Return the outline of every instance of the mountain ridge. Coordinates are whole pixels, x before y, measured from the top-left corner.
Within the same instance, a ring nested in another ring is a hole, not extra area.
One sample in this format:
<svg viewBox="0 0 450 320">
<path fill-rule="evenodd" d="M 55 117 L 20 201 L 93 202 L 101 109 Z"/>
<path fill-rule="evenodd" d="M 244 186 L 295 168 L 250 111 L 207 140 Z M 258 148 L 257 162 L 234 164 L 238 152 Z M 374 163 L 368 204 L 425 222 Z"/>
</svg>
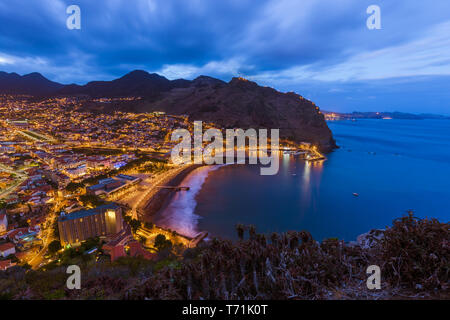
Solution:
<svg viewBox="0 0 450 320">
<path fill-rule="evenodd" d="M 39 95 L 46 95 L 51 94 L 65 86 L 61 84 L 50 80 L 49 80 L 39 73 L 35 72 L 27 74 L 21 76 L 15 72 L 9 73 L 0 71 L 0 94 L 16 94 Z"/>
</svg>

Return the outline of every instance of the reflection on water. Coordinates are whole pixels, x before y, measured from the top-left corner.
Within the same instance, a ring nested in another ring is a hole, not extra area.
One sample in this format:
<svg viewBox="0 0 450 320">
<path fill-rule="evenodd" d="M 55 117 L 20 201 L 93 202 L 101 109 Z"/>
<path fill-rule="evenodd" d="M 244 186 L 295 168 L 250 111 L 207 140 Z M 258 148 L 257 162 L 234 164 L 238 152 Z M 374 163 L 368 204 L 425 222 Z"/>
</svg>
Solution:
<svg viewBox="0 0 450 320">
<path fill-rule="evenodd" d="M 317 239 L 336 237 L 349 241 L 373 228 L 383 228 L 391 224 L 393 219 L 401 216 L 412 208 L 418 217 L 433 217 L 449 222 L 450 192 L 448 185 L 450 178 L 450 121 L 415 121 L 399 120 L 381 121 L 334 122 L 330 126 L 341 148 L 328 155 L 326 161 L 309 163 L 289 155 L 281 155 L 279 174 L 272 176 L 261 176 L 258 165 L 232 165 L 193 173 L 189 178 L 194 180 L 182 183 L 197 187 L 185 194 L 179 193 L 161 219 L 170 228 L 192 234 L 204 229 L 214 236 L 236 239 L 235 224 L 256 225 L 258 232 L 278 232 L 292 230 L 308 230 Z M 358 193 L 360 197 L 354 197 L 352 193 Z"/>
<path fill-rule="evenodd" d="M 318 199 L 318 196 L 324 160 L 311 162 L 309 161 L 303 161 L 303 181 L 301 189 L 300 187 L 302 201 L 301 206 L 305 209 L 311 206 L 315 208 L 315 204 Z M 311 175 L 314 175 L 312 180 Z M 290 161 L 295 161 L 294 159 Z"/>
<path fill-rule="evenodd" d="M 199 232 L 197 228 L 198 221 L 201 217 L 195 214 L 194 211 L 197 203 L 195 198 L 198 192 L 201 190 L 202 186 L 210 172 L 218 169 L 222 166 L 218 165 L 219 166 L 208 166 L 197 168 L 183 180 L 180 185 L 191 187 L 186 191 L 179 191 L 174 195 L 170 204 L 153 218 L 154 222 L 159 225 L 176 231 L 181 234 L 192 237 L 195 237 Z"/>
<path fill-rule="evenodd" d="M 306 161 L 304 165 L 304 170 L 303 175 L 304 185 L 303 183 L 304 188 L 309 189 L 310 180 L 311 168 L 311 163 L 308 161 Z"/>
<path fill-rule="evenodd" d="M 303 182 L 301 190 L 300 188 L 302 201 L 301 204 L 304 209 L 305 208 L 309 207 L 311 204 L 311 188 L 310 184 L 311 174 L 311 162 L 307 161 L 304 162 L 303 177 Z"/>
</svg>

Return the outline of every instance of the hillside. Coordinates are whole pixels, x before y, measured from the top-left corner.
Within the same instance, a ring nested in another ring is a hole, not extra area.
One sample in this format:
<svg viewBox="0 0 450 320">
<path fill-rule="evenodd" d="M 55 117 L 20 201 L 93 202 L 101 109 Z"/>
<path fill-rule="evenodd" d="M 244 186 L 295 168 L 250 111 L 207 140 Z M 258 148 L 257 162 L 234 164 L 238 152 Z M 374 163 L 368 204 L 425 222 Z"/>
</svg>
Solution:
<svg viewBox="0 0 450 320">
<path fill-rule="evenodd" d="M 94 81 L 82 86 L 76 85 L 71 85 L 65 86 L 54 93 L 58 95 L 87 95 L 93 98 L 104 97 L 141 96 L 148 99 L 157 98 L 162 93 L 178 87 L 184 87 L 189 85 L 189 81 L 185 80 L 177 80 L 171 81 L 157 74 L 151 74 L 140 70 L 136 70 L 127 74 L 120 78 L 110 81 Z"/>
<path fill-rule="evenodd" d="M 15 94 L 38 95 L 43 95 L 52 94 L 58 90 L 64 87 L 64 85 L 51 81 L 47 79 L 38 73 L 32 73 L 21 76 L 16 73 L 8 73 L 0 71 L 0 94 Z"/>
<path fill-rule="evenodd" d="M 381 236 L 371 232 L 360 237 L 356 243 L 345 243 L 336 239 L 330 239 L 318 242 L 306 231 L 266 235 L 257 233 L 254 227 L 237 226 L 240 241 L 234 242 L 215 238 L 193 249 L 187 249 L 182 256 L 164 249 L 159 252 L 156 261 L 148 261 L 141 258 L 125 257 L 111 264 L 107 258 L 95 263 L 95 256 L 73 251 L 73 258 L 83 271 L 81 290 L 70 290 L 66 288 L 66 266 L 75 263 L 70 259 L 58 266 L 57 261 L 37 271 L 16 267 L 0 273 L 0 299 L 85 299 L 186 300 L 243 300 L 358 299 L 378 300 L 383 299 L 449 299 L 448 265 L 449 224 L 433 220 L 420 220 L 410 215 L 394 221 L 392 226 L 379 231 Z M 382 275 L 381 290 L 369 290 L 366 285 L 367 275 L 366 270 L 369 265 L 379 265 Z"/>
<path fill-rule="evenodd" d="M 283 93 L 269 87 L 263 87 L 253 82 L 240 78 L 234 78 L 228 83 L 211 77 L 201 76 L 192 81 L 181 79 L 171 81 L 160 75 L 148 73 L 144 71 L 137 70 L 129 73 L 120 78 L 110 81 L 94 81 L 81 86 L 73 84 L 69 85 L 64 85 L 49 81 L 41 75 L 36 73 L 23 76 L 12 74 L 0 73 L 0 93 L 26 94 L 43 97 L 54 96 L 74 96 L 85 97 L 83 107 L 88 111 L 111 112 L 117 110 L 129 112 L 140 112 L 163 111 L 169 114 L 188 115 L 191 121 L 200 120 L 213 122 L 224 128 L 255 128 L 280 129 L 280 137 L 300 142 L 304 141 L 316 144 L 324 151 L 329 151 L 336 147 L 335 142 L 322 114 L 314 103 L 295 93 Z M 138 101 L 104 104 L 95 103 L 90 98 L 106 97 L 110 98 L 127 96 L 143 97 Z"/>
<path fill-rule="evenodd" d="M 240 78 L 234 78 L 228 83 L 212 78 L 203 76 L 194 80 L 188 88 L 175 89 L 163 94 L 163 98 L 147 106 L 152 110 L 160 110 L 175 114 L 188 114 L 192 120 L 211 121 L 225 128 L 279 128 L 281 137 L 288 138 L 297 141 L 309 141 L 321 146 L 325 150 L 329 150 L 335 146 L 331 131 L 328 128 L 323 116 L 312 102 L 294 93 L 282 93 L 268 87 L 262 87 L 253 82 Z"/>
</svg>

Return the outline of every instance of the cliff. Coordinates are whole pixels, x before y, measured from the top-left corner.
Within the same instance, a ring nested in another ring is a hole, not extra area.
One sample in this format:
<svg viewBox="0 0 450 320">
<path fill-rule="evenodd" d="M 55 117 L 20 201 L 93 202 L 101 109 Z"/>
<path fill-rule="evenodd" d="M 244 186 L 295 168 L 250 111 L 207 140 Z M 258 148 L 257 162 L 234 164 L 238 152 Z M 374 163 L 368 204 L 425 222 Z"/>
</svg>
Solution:
<svg viewBox="0 0 450 320">
<path fill-rule="evenodd" d="M 335 142 L 322 114 L 314 103 L 295 93 L 282 93 L 272 88 L 260 86 L 253 82 L 240 78 L 233 78 L 229 83 L 203 76 L 192 81 L 189 87 L 173 89 L 163 94 L 161 98 L 147 106 L 148 110 L 154 111 L 159 110 L 172 114 L 187 114 L 191 121 L 200 120 L 213 122 L 224 128 L 255 128 L 280 129 L 280 137 L 290 139 L 298 142 L 305 141 L 317 144 L 324 152 L 336 147 Z"/>
</svg>

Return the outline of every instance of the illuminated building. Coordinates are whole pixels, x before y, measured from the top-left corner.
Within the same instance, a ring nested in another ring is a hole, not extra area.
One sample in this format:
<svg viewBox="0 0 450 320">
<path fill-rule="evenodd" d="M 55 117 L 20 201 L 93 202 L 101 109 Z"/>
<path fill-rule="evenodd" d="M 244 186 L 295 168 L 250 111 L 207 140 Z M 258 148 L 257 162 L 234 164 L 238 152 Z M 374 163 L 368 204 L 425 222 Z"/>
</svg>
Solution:
<svg viewBox="0 0 450 320">
<path fill-rule="evenodd" d="M 5 258 L 12 254 L 14 254 L 16 253 L 15 249 L 15 245 L 12 243 L 8 242 L 0 245 L 0 257 L 4 257 Z"/>
<path fill-rule="evenodd" d="M 102 196 L 100 195 L 105 195 L 110 201 L 120 196 L 129 191 L 133 190 L 132 186 L 136 187 L 142 179 L 129 175 L 119 174 L 113 178 L 109 178 L 100 180 L 98 184 L 91 186 L 86 188 L 86 193 L 88 194 Z"/>
<path fill-rule="evenodd" d="M 122 210 L 117 204 L 106 204 L 93 209 L 77 211 L 66 215 L 62 214 L 58 220 L 58 225 L 61 243 L 64 247 L 68 244 L 72 245 L 93 237 L 111 235 L 120 232 L 123 228 Z"/>
<path fill-rule="evenodd" d="M 6 210 L 0 210 L 0 234 L 1 234 L 7 231 L 8 226 L 8 222 L 6 212 Z"/>
</svg>

